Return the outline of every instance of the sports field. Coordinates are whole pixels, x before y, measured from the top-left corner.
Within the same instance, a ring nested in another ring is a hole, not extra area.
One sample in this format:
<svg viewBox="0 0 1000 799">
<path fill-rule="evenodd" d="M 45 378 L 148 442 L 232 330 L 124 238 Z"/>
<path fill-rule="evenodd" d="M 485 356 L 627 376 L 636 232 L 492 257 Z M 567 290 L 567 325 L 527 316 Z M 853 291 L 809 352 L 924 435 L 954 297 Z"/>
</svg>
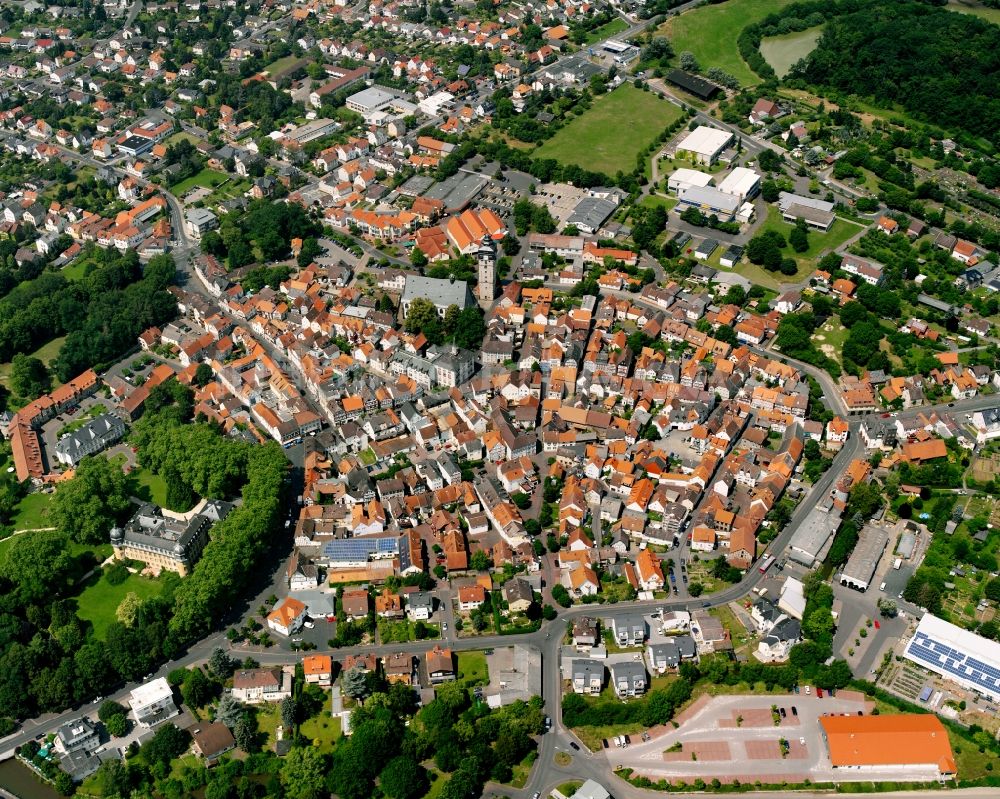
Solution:
<svg viewBox="0 0 1000 799">
<path fill-rule="evenodd" d="M 738 51 L 737 40 L 743 28 L 788 4 L 792 0 L 727 0 L 727 2 L 714 5 L 702 5 L 669 20 L 663 27 L 676 53 L 689 51 L 694 54 L 702 70 L 717 66 L 737 79 L 744 85 L 756 84 L 761 80 L 744 62 Z"/>
<path fill-rule="evenodd" d="M 770 66 L 774 69 L 779 78 L 784 78 L 794 64 L 806 56 L 814 49 L 822 31 L 822 25 L 797 32 L 762 39 L 760 46 L 761 53 Z"/>
<path fill-rule="evenodd" d="M 533 153 L 535 158 L 552 158 L 564 164 L 575 164 L 590 170 L 599 171 L 612 176 L 619 170 L 630 172 L 635 166 L 636 156 L 665 128 L 681 116 L 682 112 L 678 107 L 652 93 L 638 89 L 629 84 L 624 84 L 613 91 L 595 99 L 591 108 L 565 126 Z"/>
</svg>

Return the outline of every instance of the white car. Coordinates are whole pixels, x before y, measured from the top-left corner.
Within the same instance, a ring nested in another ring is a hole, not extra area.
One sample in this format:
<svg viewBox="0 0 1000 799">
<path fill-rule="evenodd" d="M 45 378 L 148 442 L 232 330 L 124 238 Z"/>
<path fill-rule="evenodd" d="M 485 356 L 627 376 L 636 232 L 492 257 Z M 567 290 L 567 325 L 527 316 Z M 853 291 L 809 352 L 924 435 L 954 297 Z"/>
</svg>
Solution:
<svg viewBox="0 0 1000 799">
<path fill-rule="evenodd" d="M 799 742 L 800 740 L 800 744 L 804 746 L 806 745 L 806 741 L 804 737 L 800 737 Z"/>
<path fill-rule="evenodd" d="M 811 687 L 808 685 L 806 685 L 805 688 L 805 694 L 807 695 L 811 695 Z"/>
</svg>

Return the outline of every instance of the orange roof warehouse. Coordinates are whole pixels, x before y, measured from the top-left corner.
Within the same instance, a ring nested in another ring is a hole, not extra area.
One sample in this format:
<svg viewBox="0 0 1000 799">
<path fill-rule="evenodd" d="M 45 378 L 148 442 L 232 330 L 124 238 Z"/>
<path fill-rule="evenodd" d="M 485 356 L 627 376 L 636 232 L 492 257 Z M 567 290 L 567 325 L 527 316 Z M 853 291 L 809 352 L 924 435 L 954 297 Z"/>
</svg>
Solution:
<svg viewBox="0 0 1000 799">
<path fill-rule="evenodd" d="M 941 777 L 953 776 L 956 771 L 955 761 L 946 729 L 936 715 L 929 714 L 902 714 L 898 715 L 834 716 L 823 716 L 819 720 L 834 769 L 870 769 L 888 767 L 903 767 L 925 768 Z"/>
</svg>

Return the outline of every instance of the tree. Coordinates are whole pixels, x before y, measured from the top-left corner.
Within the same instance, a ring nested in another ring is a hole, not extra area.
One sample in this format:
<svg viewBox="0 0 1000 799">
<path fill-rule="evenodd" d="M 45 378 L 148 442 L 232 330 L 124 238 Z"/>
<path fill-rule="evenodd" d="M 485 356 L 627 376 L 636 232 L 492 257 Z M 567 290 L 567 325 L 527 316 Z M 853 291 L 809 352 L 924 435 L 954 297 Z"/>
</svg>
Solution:
<svg viewBox="0 0 1000 799">
<path fill-rule="evenodd" d="M 453 335 L 457 327 L 461 313 L 461 309 L 455 304 L 451 304 L 446 308 L 443 326 L 446 335 Z"/>
<path fill-rule="evenodd" d="M 472 555 L 469 564 L 471 569 L 478 571 L 488 571 L 492 566 L 492 562 L 488 553 L 482 549 L 478 549 Z"/>
<path fill-rule="evenodd" d="M 201 708 L 208 704 L 215 696 L 218 690 L 218 684 L 211 680 L 199 666 L 188 670 L 181 690 L 185 703 L 191 708 Z"/>
<path fill-rule="evenodd" d="M 419 297 L 411 302 L 404 325 L 407 332 L 416 333 L 423 332 L 429 341 L 441 340 L 442 330 L 436 307 L 431 301 L 425 298 Z"/>
<path fill-rule="evenodd" d="M 367 675 L 365 671 L 359 668 L 355 667 L 344 672 L 341 679 L 341 683 L 344 694 L 351 698 L 362 702 L 370 693 L 370 683 Z"/>
<path fill-rule="evenodd" d="M 211 673 L 218 678 L 225 679 L 231 676 L 236 666 L 236 662 L 225 650 L 220 647 L 216 647 L 211 654 L 208 663 L 208 667 Z"/>
<path fill-rule="evenodd" d="M 138 616 L 142 601 L 136 593 L 129 591 L 119 604 L 116 610 L 116 618 L 127 627 L 132 627 L 135 623 Z"/>
<path fill-rule="evenodd" d="M 294 747 L 286 756 L 280 772 L 281 783 L 284 788 L 284 795 L 290 799 L 315 799 L 324 793 L 326 778 L 326 757 L 318 750 L 311 747 Z"/>
<path fill-rule="evenodd" d="M 700 72 L 700 66 L 694 54 L 690 51 L 682 51 L 679 57 L 680 69 L 690 72 Z"/>
<path fill-rule="evenodd" d="M 197 368 L 193 380 L 196 385 L 200 387 L 205 387 L 208 383 L 212 381 L 214 374 L 211 366 L 206 362 L 201 362 Z"/>
<path fill-rule="evenodd" d="M 180 729 L 172 723 L 167 723 L 159 726 L 155 734 L 142 747 L 146 759 L 151 765 L 157 763 L 168 764 L 172 760 L 185 752 L 189 744 L 191 736 L 189 732 Z"/>
<path fill-rule="evenodd" d="M 459 316 L 455 326 L 454 337 L 455 344 L 462 348 L 476 351 L 481 347 L 486 331 L 483 311 L 477 304 L 463 310 Z"/>
<path fill-rule="evenodd" d="M 249 753 L 256 749 L 257 745 L 257 737 L 256 726 L 249 714 L 244 711 L 236 722 L 232 730 L 235 741 L 240 748 Z"/>
<path fill-rule="evenodd" d="M 126 708 L 114 700 L 105 700 L 100 706 L 98 713 L 99 720 L 105 723 L 114 715 L 124 715 L 128 712 Z"/>
<path fill-rule="evenodd" d="M 124 521 L 133 510 L 130 500 L 131 491 L 128 480 L 117 463 L 103 457 L 91 457 L 83 459 L 77 467 L 75 475 L 72 479 L 61 484 L 55 495 L 51 513 L 54 526 L 70 534 L 75 541 L 85 544 L 106 544 L 109 528 Z"/>
<path fill-rule="evenodd" d="M 64 583 L 72 562 L 69 552 L 69 541 L 67 535 L 60 531 L 35 531 L 31 535 L 16 536 L 0 560 L 0 575 L 18 587 L 25 603 L 45 599 L 57 593 L 57 587 Z"/>
<path fill-rule="evenodd" d="M 48 392 L 51 386 L 51 378 L 45 365 L 37 358 L 18 353 L 12 358 L 10 372 L 10 386 L 14 393 L 25 400 L 32 400 Z"/>
<path fill-rule="evenodd" d="M 411 265 L 418 269 L 422 269 L 427 266 L 428 262 L 427 257 L 419 247 L 413 246 L 410 256 Z"/>
<path fill-rule="evenodd" d="M 290 696 L 284 698 L 280 704 L 280 712 L 283 726 L 287 729 L 291 729 L 295 727 L 297 712 L 297 705 L 294 697 Z"/>
<path fill-rule="evenodd" d="M 700 596 L 704 592 L 704 588 L 703 584 L 697 581 L 689 583 L 688 590 L 692 597 L 696 597 Z"/>
<path fill-rule="evenodd" d="M 228 693 L 224 693 L 220 699 L 217 707 L 215 716 L 216 720 L 224 724 L 232 730 L 236 727 L 240 719 L 245 715 L 245 711 L 241 703 Z"/>
<path fill-rule="evenodd" d="M 807 251 L 809 247 L 807 228 L 803 225 L 796 224 L 789 235 L 789 243 L 796 253 L 803 253 Z"/>
<path fill-rule="evenodd" d="M 426 770 L 410 756 L 400 755 L 390 760 L 379 776 L 379 786 L 383 794 L 390 799 L 417 799 L 427 793 L 428 785 Z"/>
<path fill-rule="evenodd" d="M 895 600 L 883 597 L 878 600 L 877 604 L 880 614 L 885 617 L 894 617 L 897 612 L 897 605 Z"/>
<path fill-rule="evenodd" d="M 566 588 L 560 583 L 555 583 L 552 588 L 552 597 L 557 603 L 563 607 L 568 607 L 572 604 L 572 600 Z"/>
<path fill-rule="evenodd" d="M 123 713 L 117 713 L 107 719 L 104 723 L 109 734 L 113 737 L 123 737 L 127 734 L 129 727 L 127 716 Z"/>
</svg>

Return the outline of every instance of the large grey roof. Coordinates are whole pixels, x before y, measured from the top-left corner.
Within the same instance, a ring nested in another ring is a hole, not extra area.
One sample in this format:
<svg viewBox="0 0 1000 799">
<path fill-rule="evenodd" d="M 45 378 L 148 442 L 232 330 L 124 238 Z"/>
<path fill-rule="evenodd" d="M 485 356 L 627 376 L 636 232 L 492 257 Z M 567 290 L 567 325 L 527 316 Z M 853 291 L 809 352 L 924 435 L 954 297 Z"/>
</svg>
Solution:
<svg viewBox="0 0 1000 799">
<path fill-rule="evenodd" d="M 430 278 L 418 275 L 407 275 L 402 300 L 406 303 L 418 298 L 425 298 L 430 300 L 437 306 L 449 306 L 453 304 L 461 308 L 466 307 L 469 290 L 467 282 L 458 280 Z"/>
</svg>

